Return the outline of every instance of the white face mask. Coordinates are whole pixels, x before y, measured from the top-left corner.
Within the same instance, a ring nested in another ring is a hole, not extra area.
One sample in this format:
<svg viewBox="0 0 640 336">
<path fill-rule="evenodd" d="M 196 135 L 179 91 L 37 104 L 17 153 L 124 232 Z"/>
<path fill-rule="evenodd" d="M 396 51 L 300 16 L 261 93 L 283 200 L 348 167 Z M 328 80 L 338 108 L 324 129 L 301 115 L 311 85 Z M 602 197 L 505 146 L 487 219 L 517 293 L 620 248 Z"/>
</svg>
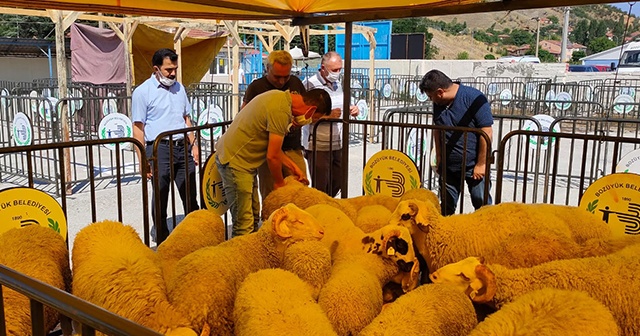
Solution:
<svg viewBox="0 0 640 336">
<path fill-rule="evenodd" d="M 294 119 L 297 125 L 302 126 L 307 125 L 312 123 L 313 119 L 311 118 L 306 119 L 305 115 L 298 115 L 300 116 L 295 116 Z"/>
<path fill-rule="evenodd" d="M 159 81 L 163 86 L 167 87 L 171 87 L 176 81 L 175 79 L 171 79 L 163 76 L 161 72 L 159 70 L 158 73 Z"/>
<path fill-rule="evenodd" d="M 327 70 L 327 80 L 332 83 L 334 83 L 338 82 L 340 74 L 340 71 L 332 72 Z"/>
</svg>

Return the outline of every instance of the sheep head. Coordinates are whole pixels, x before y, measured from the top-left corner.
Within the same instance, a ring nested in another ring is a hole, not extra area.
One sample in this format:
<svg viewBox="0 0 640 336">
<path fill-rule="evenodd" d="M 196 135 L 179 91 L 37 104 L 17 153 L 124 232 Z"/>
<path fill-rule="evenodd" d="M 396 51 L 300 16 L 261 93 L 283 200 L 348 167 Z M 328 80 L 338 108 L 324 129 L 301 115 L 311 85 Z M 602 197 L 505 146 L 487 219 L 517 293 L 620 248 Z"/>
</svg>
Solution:
<svg viewBox="0 0 640 336">
<path fill-rule="evenodd" d="M 487 303 L 491 301 L 496 293 L 496 283 L 494 274 L 484 263 L 484 258 L 470 257 L 455 263 L 449 264 L 430 274 L 430 279 L 435 283 L 446 283 L 451 284 L 457 287 L 471 298 L 475 303 Z"/>
<path fill-rule="evenodd" d="M 289 203 L 273 212 L 269 218 L 274 234 L 289 245 L 297 241 L 314 240 L 320 240 L 324 235 L 324 228 L 312 215 L 293 204 Z"/>
<path fill-rule="evenodd" d="M 440 213 L 432 203 L 413 199 L 399 202 L 398 206 L 392 214 L 389 223 L 395 225 L 403 226 L 409 229 L 409 230 L 413 236 L 421 232 L 428 233 L 431 227 L 437 224 L 441 217 Z"/>
<path fill-rule="evenodd" d="M 362 240 L 363 245 L 362 249 L 368 253 L 375 254 L 392 261 L 397 265 L 399 274 L 394 277 L 394 281 L 402 284 L 403 291 L 407 292 L 416 288 L 418 284 L 419 267 L 419 263 L 414 251 L 411 235 L 407 228 L 394 225 L 388 225 L 366 236 Z"/>
</svg>

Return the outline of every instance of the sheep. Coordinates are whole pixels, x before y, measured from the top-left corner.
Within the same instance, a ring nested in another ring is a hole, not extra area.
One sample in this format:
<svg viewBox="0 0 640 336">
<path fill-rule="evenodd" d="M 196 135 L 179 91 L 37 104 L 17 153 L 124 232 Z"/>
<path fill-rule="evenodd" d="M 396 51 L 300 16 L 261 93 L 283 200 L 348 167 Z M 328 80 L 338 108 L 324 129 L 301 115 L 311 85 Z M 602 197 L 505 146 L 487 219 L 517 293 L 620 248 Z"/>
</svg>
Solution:
<svg viewBox="0 0 640 336">
<path fill-rule="evenodd" d="M 169 296 L 177 311 L 189 317 L 195 327 L 201 328 L 206 322 L 217 335 L 233 335 L 233 306 L 237 289 L 248 274 L 264 269 L 281 267 L 286 249 L 295 243 L 310 240 L 320 240 L 323 236 L 324 230 L 317 220 L 294 205 L 290 204 L 275 211 L 260 229 L 255 233 L 234 238 L 215 246 L 202 248 L 182 258 L 178 263 L 168 284 Z"/>
<path fill-rule="evenodd" d="M 386 305 L 384 309 L 359 335 L 364 336 L 405 335 L 441 336 L 450 336 L 467 335 L 477 324 L 476 314 L 470 300 L 453 286 L 438 284 L 423 285 L 401 297 L 393 303 Z"/>
<path fill-rule="evenodd" d="M 50 228 L 37 225 L 31 225 L 21 228 L 13 228 L 0 235 L 0 246 L 2 246 L 2 253 L 0 253 L 0 264 L 64 291 L 69 291 L 71 284 L 71 272 L 69 266 L 69 256 L 67 247 L 63 237 Z M 7 335 L 14 336 L 24 336 L 31 335 L 31 317 L 30 302 L 27 297 L 13 290 L 3 287 L 3 296 L 4 314 Z M 52 330 L 60 319 L 60 314 L 55 310 L 45 305 L 44 310 L 44 327 L 46 331 Z M 70 330 L 65 330 L 66 334 Z"/>
<path fill-rule="evenodd" d="M 143 243 L 133 228 L 114 221 L 104 221 L 91 224 L 79 231 L 74 242 L 72 257 L 73 261 L 73 294 L 78 297 L 158 332 L 169 335 L 196 335 L 187 318 L 177 313 L 168 300 L 158 255 Z"/>
<path fill-rule="evenodd" d="M 336 336 L 328 319 L 318 304 L 314 300 L 307 284 L 294 274 L 283 269 L 267 269 L 248 275 L 239 288 L 236 296 L 234 310 L 235 336 L 252 336 L 257 335 L 270 336 L 290 335 L 311 336 Z"/>
<path fill-rule="evenodd" d="M 290 176 L 285 179 L 285 186 L 278 189 L 273 196 L 270 195 L 263 200 L 262 215 L 262 219 L 265 221 L 274 210 L 287 204 L 292 203 L 303 209 L 318 204 L 328 204 L 337 208 L 346 214 L 350 218 L 352 222 L 357 222 L 358 213 L 363 207 L 371 205 L 380 205 L 386 208 L 390 211 L 394 211 L 398 205 L 399 199 L 394 198 L 386 195 L 369 195 L 343 199 L 339 199 L 333 198 L 315 188 L 311 188 L 297 181 Z M 420 188 L 407 191 L 400 200 L 412 199 L 417 199 L 432 203 L 439 208 L 439 201 L 436 195 L 432 191 Z"/>
<path fill-rule="evenodd" d="M 511 303 L 505 304 L 502 308 L 479 324 L 468 336 L 520 336 L 561 335 L 587 336 L 600 335 L 614 336 L 619 335 L 619 329 L 610 311 L 601 303 L 597 301 L 584 292 L 578 291 L 570 291 L 547 288 L 530 292 L 519 297 Z"/>
<path fill-rule="evenodd" d="M 605 305 L 611 312 L 621 330 L 621 335 L 635 335 L 640 328 L 640 301 L 634 296 L 640 289 L 640 278 L 637 274 L 640 270 L 640 244 L 635 244 L 610 255 L 595 257 L 553 261 L 529 268 L 509 269 L 498 264 L 484 265 L 482 258 L 470 257 L 456 263 L 448 265 L 431 274 L 431 280 L 436 283 L 448 283 L 456 285 L 458 289 L 467 293 L 474 302 L 487 304 L 499 308 L 520 296 L 531 291 L 548 287 L 567 290 L 579 290 L 584 291 Z"/>
<path fill-rule="evenodd" d="M 318 204 L 306 210 L 319 221 L 325 224 L 325 237 L 321 240 L 331 251 L 333 265 L 330 278 L 321 290 L 317 301 L 327 315 L 338 335 L 352 335 L 357 333 L 374 319 L 382 309 L 383 301 L 382 288 L 388 281 L 394 281 L 402 284 L 404 291 L 412 290 L 417 284 L 418 264 L 414 253 L 410 235 L 407 229 L 389 225 L 371 234 L 366 234 L 356 227 L 346 215 L 339 210 L 327 204 Z"/>
<path fill-rule="evenodd" d="M 331 274 L 331 255 L 328 248 L 324 244 L 319 241 L 302 241 L 291 245 L 285 252 L 281 268 L 291 272 L 307 283 L 311 289 L 314 300 L 317 300 L 320 291 L 323 286 L 328 280 Z"/>
<path fill-rule="evenodd" d="M 368 205 L 360 209 L 357 213 L 356 221 L 354 222 L 355 226 L 359 228 L 366 233 L 370 233 L 388 225 L 390 219 L 393 212 L 381 205 Z"/>
<path fill-rule="evenodd" d="M 529 266 L 560 258 L 558 250 L 566 252 L 564 257 L 579 257 L 579 243 L 594 239 L 605 239 L 611 236 L 610 228 L 603 222 L 585 211 L 565 206 L 547 205 L 530 205 L 515 203 L 507 203 L 484 207 L 471 214 L 465 214 L 443 217 L 432 203 L 417 200 L 401 201 L 393 214 L 390 223 L 404 226 L 409 228 L 418 250 L 425 260 L 429 270 L 435 270 L 447 264 L 461 260 L 471 255 L 486 255 L 489 262 L 502 264 L 511 268 Z M 551 241 L 556 237 L 561 242 L 548 249 L 523 238 L 537 235 Z M 518 249 L 511 252 L 517 256 L 495 252 L 506 246 L 514 246 L 516 241 L 519 245 Z M 565 251 L 562 246 L 567 246 Z"/>
<path fill-rule="evenodd" d="M 163 278 L 167 281 L 172 273 L 177 262 L 183 257 L 203 247 L 218 245 L 225 240 L 225 229 L 221 217 L 208 210 L 203 209 L 189 213 L 183 220 L 171 233 L 166 240 L 161 243 L 157 249 L 161 264 L 163 274 Z"/>
</svg>

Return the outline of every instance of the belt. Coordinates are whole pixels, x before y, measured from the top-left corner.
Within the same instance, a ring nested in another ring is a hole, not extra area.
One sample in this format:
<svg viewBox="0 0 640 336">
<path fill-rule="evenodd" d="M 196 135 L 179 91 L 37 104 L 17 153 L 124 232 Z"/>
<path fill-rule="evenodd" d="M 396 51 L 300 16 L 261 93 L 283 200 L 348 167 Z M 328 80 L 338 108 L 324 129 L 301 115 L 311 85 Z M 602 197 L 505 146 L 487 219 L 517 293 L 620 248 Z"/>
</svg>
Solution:
<svg viewBox="0 0 640 336">
<path fill-rule="evenodd" d="M 160 143 L 169 145 L 170 144 L 174 146 L 174 147 L 183 146 L 184 144 L 184 138 L 180 138 L 182 139 L 178 139 L 170 141 L 169 139 L 163 139 L 159 140 Z M 149 141 L 145 144 L 149 145 L 153 145 L 154 142 L 153 141 Z"/>
</svg>

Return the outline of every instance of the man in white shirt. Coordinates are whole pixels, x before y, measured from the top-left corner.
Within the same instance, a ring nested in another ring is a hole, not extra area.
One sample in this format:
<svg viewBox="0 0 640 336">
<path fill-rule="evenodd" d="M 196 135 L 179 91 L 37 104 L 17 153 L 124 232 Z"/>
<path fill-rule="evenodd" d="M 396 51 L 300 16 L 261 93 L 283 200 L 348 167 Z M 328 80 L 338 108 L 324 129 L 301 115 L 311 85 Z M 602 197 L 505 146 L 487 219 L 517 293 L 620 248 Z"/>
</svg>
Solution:
<svg viewBox="0 0 640 336">
<path fill-rule="evenodd" d="M 312 180 L 312 184 L 315 188 L 335 197 L 340 190 L 342 178 L 342 145 L 341 141 L 342 135 L 342 122 L 322 123 L 317 126 L 316 134 L 312 134 L 314 125 L 304 126 L 302 130 L 302 141 Z M 342 59 L 338 53 L 332 51 L 323 55 L 320 70 L 313 76 L 307 78 L 302 82 L 307 90 L 321 88 L 329 93 L 332 101 L 332 110 L 328 118 L 342 118 L 343 94 L 343 89 L 340 83 L 340 73 L 342 69 Z M 359 114 L 358 106 L 351 106 L 349 113 L 353 118 Z M 315 135 L 315 158 L 313 151 Z"/>
</svg>

